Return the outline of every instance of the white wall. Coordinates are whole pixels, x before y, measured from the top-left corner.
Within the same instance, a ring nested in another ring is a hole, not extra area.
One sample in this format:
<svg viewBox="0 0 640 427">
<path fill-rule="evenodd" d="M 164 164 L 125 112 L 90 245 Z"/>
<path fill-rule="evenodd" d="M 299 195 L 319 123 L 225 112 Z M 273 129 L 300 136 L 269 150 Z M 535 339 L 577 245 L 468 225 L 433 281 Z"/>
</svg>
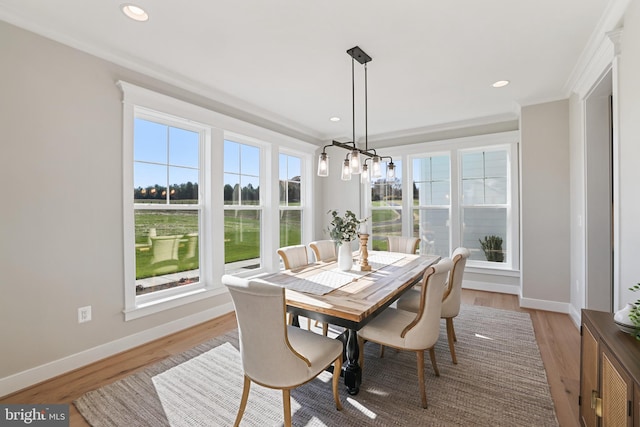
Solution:
<svg viewBox="0 0 640 427">
<path fill-rule="evenodd" d="M 632 1 L 625 15 L 624 26 L 621 43 L 621 52 L 619 66 L 619 135 L 620 151 L 619 155 L 620 205 L 620 299 L 617 303 L 619 308 L 627 302 L 633 302 L 640 297 L 640 293 L 633 293 L 627 289 L 640 281 L 640 193 L 639 189 L 640 179 L 640 20 L 640 2 Z"/>
<path fill-rule="evenodd" d="M 523 107 L 521 111 L 521 142 L 520 146 L 521 202 L 521 306 L 562 311 L 568 312 L 570 299 L 569 244 L 569 100 L 553 102 Z"/>
</svg>

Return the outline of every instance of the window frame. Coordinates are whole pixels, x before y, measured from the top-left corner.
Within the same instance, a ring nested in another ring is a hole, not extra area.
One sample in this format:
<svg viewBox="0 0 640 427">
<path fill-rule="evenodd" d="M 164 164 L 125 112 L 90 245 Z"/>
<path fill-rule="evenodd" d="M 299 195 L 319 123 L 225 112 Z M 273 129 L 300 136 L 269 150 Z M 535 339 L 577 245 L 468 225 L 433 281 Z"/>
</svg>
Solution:
<svg viewBox="0 0 640 427">
<path fill-rule="evenodd" d="M 282 211 L 300 211 L 300 215 L 301 227 L 300 231 L 301 235 L 301 244 L 303 243 L 305 234 L 310 235 L 309 233 L 305 233 L 305 226 L 308 221 L 306 221 L 305 214 L 308 210 L 306 207 L 310 205 L 306 202 L 306 189 L 309 185 L 305 185 L 305 181 L 311 179 L 311 177 L 306 177 L 305 171 L 310 169 L 305 167 L 305 159 L 298 153 L 294 153 L 289 150 L 284 149 L 280 149 L 278 153 L 278 164 L 280 167 L 280 156 L 294 157 L 300 160 L 300 206 L 292 206 L 288 204 L 288 197 L 285 205 L 280 204 L 279 193 L 278 194 L 278 206 L 279 214 L 280 216 Z M 279 172 L 280 168 L 278 168 L 278 191 L 279 189 L 280 179 Z M 296 182 L 289 180 L 287 177 L 286 182 Z"/>
<path fill-rule="evenodd" d="M 412 144 L 385 149 L 385 152 L 402 161 L 404 165 L 402 184 L 403 188 L 403 236 L 413 236 L 413 193 L 405 189 L 412 189 L 413 179 L 413 160 L 417 158 L 432 157 L 448 153 L 450 157 L 451 190 L 450 221 L 450 246 L 452 250 L 461 245 L 462 240 L 461 229 L 461 207 L 462 183 L 460 165 L 460 153 L 471 150 L 492 149 L 502 146 L 507 149 L 508 161 L 508 187 L 507 191 L 510 205 L 507 211 L 507 237 L 509 250 L 507 262 L 501 263 L 473 260 L 467 260 L 467 270 L 482 273 L 513 275 L 519 274 L 520 262 L 519 221 L 519 160 L 518 156 L 519 138 L 519 131 L 508 131 L 499 133 L 457 138 L 446 140 Z M 364 191 L 364 204 L 369 216 L 371 213 L 371 198 L 370 191 Z"/>
<path fill-rule="evenodd" d="M 237 274 L 240 278 L 277 271 L 279 267 L 279 258 L 276 252 L 279 244 L 279 196 L 278 155 L 280 151 L 290 153 L 302 159 L 302 179 L 305 221 L 302 240 L 307 243 L 313 235 L 314 213 L 311 209 L 314 180 L 310 174 L 317 146 L 308 142 L 221 113 L 120 80 L 116 82 L 122 93 L 122 142 L 123 180 L 122 184 L 123 210 L 122 224 L 123 242 L 123 272 L 122 285 L 124 289 L 123 313 L 125 322 L 215 296 L 228 293 L 219 278 L 225 273 L 223 228 L 224 220 L 224 195 L 223 152 L 224 140 L 229 139 L 262 147 L 260 160 L 261 164 L 260 196 L 263 207 L 263 230 L 261 244 L 263 260 L 262 268 Z M 135 291 L 135 241 L 133 199 L 134 186 L 133 165 L 133 148 L 135 111 L 140 108 L 188 121 L 194 125 L 208 128 L 201 157 L 200 172 L 204 177 L 199 184 L 203 212 L 200 216 L 200 281 L 204 284 L 200 288 L 144 303 L 137 299 Z"/>
</svg>

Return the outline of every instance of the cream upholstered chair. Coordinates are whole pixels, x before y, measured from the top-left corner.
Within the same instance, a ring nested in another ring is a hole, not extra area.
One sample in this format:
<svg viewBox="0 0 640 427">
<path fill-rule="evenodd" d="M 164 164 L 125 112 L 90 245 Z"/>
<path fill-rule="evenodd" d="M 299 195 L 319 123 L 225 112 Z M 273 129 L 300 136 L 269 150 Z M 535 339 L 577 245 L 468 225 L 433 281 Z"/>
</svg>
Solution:
<svg viewBox="0 0 640 427">
<path fill-rule="evenodd" d="M 364 344 L 369 341 L 401 350 L 408 350 L 416 352 L 417 360 L 417 370 L 423 408 L 427 408 L 427 402 L 424 375 L 424 351 L 429 350 L 431 360 L 436 376 L 439 376 L 434 349 L 440 333 L 440 317 L 442 298 L 445 288 L 448 275 L 453 266 L 451 259 L 446 258 L 426 270 L 422 280 L 420 305 L 418 313 L 392 308 L 386 309 L 358 332 L 358 338 L 360 346 L 360 365 L 364 370 Z"/>
<path fill-rule="evenodd" d="M 336 249 L 336 243 L 332 240 L 319 240 L 309 243 L 309 246 L 314 254 L 316 261 L 324 261 L 337 258 Z"/>
<path fill-rule="evenodd" d="M 416 254 L 418 246 L 420 242 L 420 239 L 416 237 L 392 236 L 387 236 L 388 247 L 388 251 L 393 252 L 399 252 L 403 253 Z"/>
<path fill-rule="evenodd" d="M 453 252 L 452 257 L 453 265 L 445 291 L 442 304 L 441 317 L 446 320 L 446 327 L 449 347 L 453 363 L 457 364 L 454 342 L 457 340 L 452 319 L 460 313 L 462 284 L 465 266 L 470 254 L 468 249 L 460 247 Z M 420 290 L 414 288 L 402 296 L 397 303 L 397 307 L 400 309 L 414 312 L 418 312 L 420 301 Z"/>
<path fill-rule="evenodd" d="M 283 390 L 284 426 L 291 426 L 290 390 L 295 388 L 313 379 L 333 363 L 334 365 L 332 389 L 337 410 L 342 410 L 338 390 L 343 354 L 343 342 L 287 325 L 285 320 L 286 314 L 285 291 L 282 287 L 256 279 L 250 280 L 224 275 L 221 282 L 229 289 L 235 309 L 238 324 L 241 359 L 244 372 L 244 383 L 242 397 L 234 426 L 238 426 L 242 418 L 248 398 L 251 381 L 266 387 Z"/>
<path fill-rule="evenodd" d="M 305 245 L 294 245 L 290 246 L 284 247 L 278 249 L 277 252 L 282 259 L 285 269 L 291 269 L 306 265 L 310 262 L 308 260 L 307 249 Z"/>
</svg>

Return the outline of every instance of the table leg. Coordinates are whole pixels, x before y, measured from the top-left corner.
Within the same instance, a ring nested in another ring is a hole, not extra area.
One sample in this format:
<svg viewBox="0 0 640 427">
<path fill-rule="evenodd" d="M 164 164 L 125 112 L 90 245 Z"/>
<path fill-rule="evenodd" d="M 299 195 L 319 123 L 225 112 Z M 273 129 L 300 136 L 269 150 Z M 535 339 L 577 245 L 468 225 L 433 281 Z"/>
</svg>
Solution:
<svg viewBox="0 0 640 427">
<path fill-rule="evenodd" d="M 348 329 L 348 330 L 345 348 L 346 362 L 343 367 L 344 382 L 350 395 L 354 395 L 358 394 L 361 382 L 362 372 L 358 363 L 359 353 L 359 349 L 357 337 L 357 331 L 353 329 Z"/>
</svg>

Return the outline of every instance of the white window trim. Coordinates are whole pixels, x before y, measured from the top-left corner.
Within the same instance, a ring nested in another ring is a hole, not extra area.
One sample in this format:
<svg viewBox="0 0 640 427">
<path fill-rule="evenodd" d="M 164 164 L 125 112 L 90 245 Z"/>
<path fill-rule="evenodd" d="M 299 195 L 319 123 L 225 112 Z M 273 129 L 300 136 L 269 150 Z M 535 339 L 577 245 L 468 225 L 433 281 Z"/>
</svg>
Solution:
<svg viewBox="0 0 640 427">
<path fill-rule="evenodd" d="M 499 263 L 476 261 L 468 261 L 467 268 L 479 273 L 496 274 L 500 272 L 510 276 L 519 274 L 520 251 L 519 232 L 519 165 L 518 154 L 519 132 L 515 131 L 506 132 L 422 143 L 383 148 L 386 152 L 403 161 L 403 214 L 403 235 L 410 235 L 412 230 L 411 215 L 404 214 L 406 212 L 412 212 L 411 197 L 407 196 L 405 189 L 412 189 L 413 166 L 412 162 L 414 158 L 430 157 L 449 153 L 451 157 L 451 176 L 455 177 L 455 186 L 452 178 L 451 193 L 450 219 L 452 225 L 460 223 L 460 212 L 459 199 L 461 181 L 459 179 L 459 153 L 468 150 L 501 146 L 508 147 L 509 163 L 509 194 L 511 205 L 507 213 L 507 224 L 509 237 L 510 257 L 511 264 L 495 265 Z M 452 250 L 461 243 L 460 228 L 458 225 L 450 227 Z"/>
<path fill-rule="evenodd" d="M 223 165 L 223 140 L 240 136 L 245 141 L 257 142 L 266 148 L 262 152 L 265 169 L 260 185 L 268 194 L 260 201 L 265 205 L 263 221 L 267 230 L 272 230 L 262 243 L 264 250 L 263 271 L 275 271 L 278 267 L 277 247 L 279 242 L 277 209 L 270 208 L 278 205 L 278 193 L 270 189 L 277 188 L 278 174 L 273 174 L 277 169 L 278 156 L 273 154 L 285 149 L 304 160 L 306 221 L 303 233 L 305 241 L 312 235 L 313 214 L 310 210 L 312 178 L 309 174 L 316 146 L 292 137 L 165 95 L 120 80 L 116 84 L 123 93 L 123 211 L 124 314 L 125 322 L 228 292 L 219 279 L 224 273 L 224 240 L 217 237 L 216 224 L 224 224 L 223 191 Z M 206 249 L 210 255 L 201 257 L 201 268 L 206 277 L 201 274 L 200 281 L 205 285 L 198 289 L 192 289 L 177 295 L 167 295 L 154 301 L 141 302 L 135 295 L 135 246 L 133 204 L 133 132 L 135 109 L 141 107 L 170 116 L 187 119 L 195 124 L 208 127 L 210 140 L 206 142 L 202 151 L 201 162 L 207 159 L 201 167 L 208 185 L 199 182 L 200 190 L 203 195 L 202 208 L 205 213 L 201 219 L 201 247 Z M 251 275 L 260 273 L 254 270 Z"/>
</svg>

